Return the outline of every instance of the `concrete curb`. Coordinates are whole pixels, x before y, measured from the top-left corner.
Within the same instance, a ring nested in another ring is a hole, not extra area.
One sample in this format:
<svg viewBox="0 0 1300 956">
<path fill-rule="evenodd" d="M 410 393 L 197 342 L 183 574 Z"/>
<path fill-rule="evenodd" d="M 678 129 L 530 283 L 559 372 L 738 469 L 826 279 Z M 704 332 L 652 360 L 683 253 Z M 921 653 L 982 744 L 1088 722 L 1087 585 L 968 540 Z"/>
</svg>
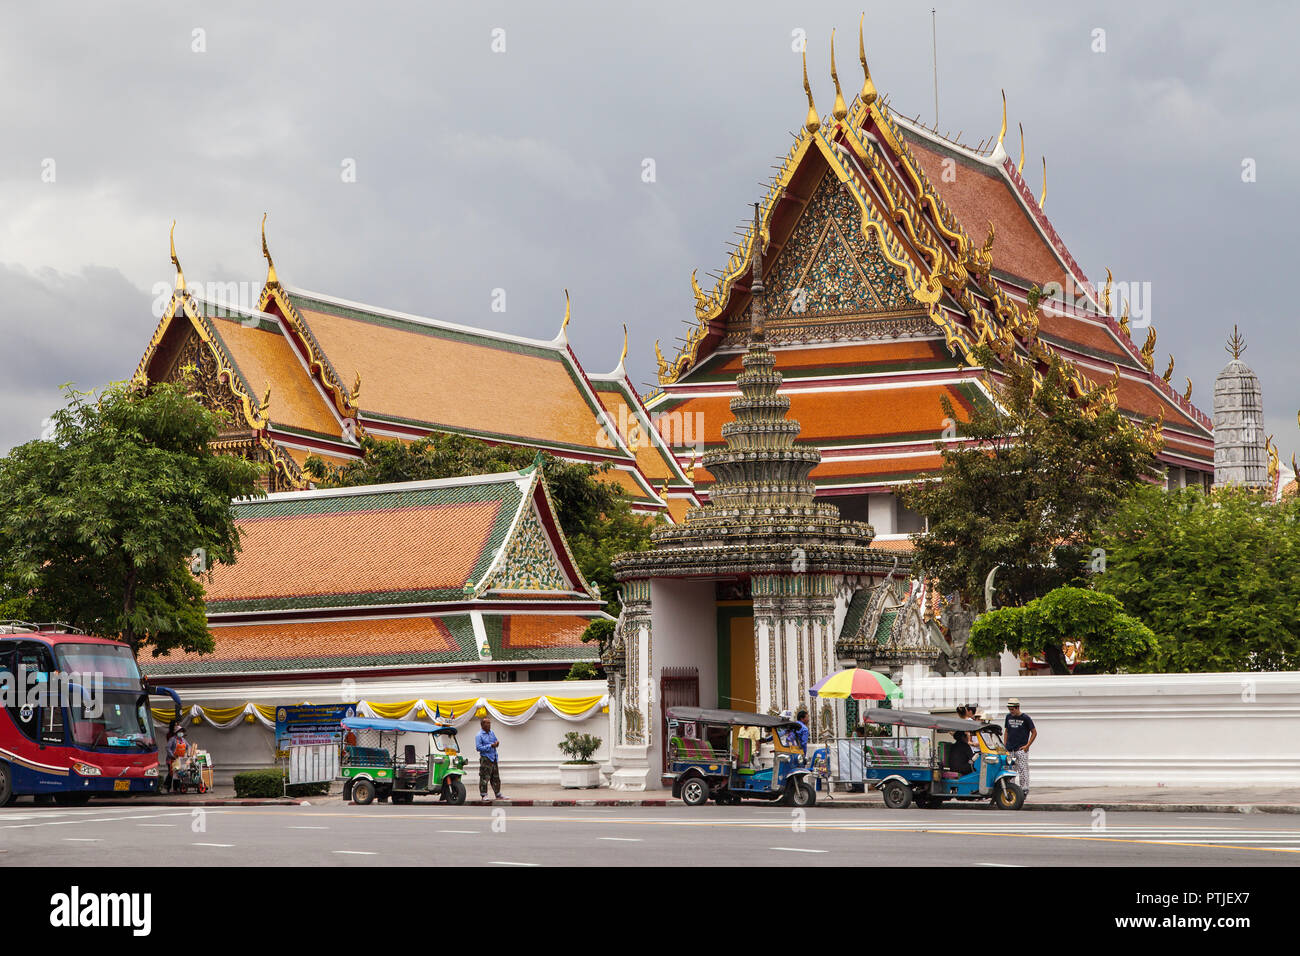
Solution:
<svg viewBox="0 0 1300 956">
<path fill-rule="evenodd" d="M 125 800 L 115 803 L 104 801 L 93 802 L 89 805 L 102 807 L 117 806 L 138 808 L 143 807 L 209 807 L 252 806 L 296 806 L 311 805 L 307 799 L 281 798 L 243 798 L 239 799 L 205 798 L 191 799 L 175 798 L 173 799 L 135 800 Z"/>
</svg>

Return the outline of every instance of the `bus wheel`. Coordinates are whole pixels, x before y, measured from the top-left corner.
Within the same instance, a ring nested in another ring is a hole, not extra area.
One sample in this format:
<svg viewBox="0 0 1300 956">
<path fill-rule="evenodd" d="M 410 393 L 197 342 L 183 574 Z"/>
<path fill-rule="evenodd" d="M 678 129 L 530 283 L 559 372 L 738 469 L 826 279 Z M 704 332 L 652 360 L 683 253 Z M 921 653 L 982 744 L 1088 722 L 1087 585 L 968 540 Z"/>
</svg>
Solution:
<svg viewBox="0 0 1300 956">
<path fill-rule="evenodd" d="M 15 799 L 15 795 L 13 791 L 12 774 L 9 765 L 0 761 L 0 807 L 7 806 L 13 803 Z"/>
<path fill-rule="evenodd" d="M 375 787 L 373 783 L 366 779 L 358 779 L 353 781 L 352 792 L 352 798 L 354 802 L 359 805 L 368 805 L 374 800 L 375 794 Z"/>
<path fill-rule="evenodd" d="M 87 804 L 90 799 L 90 794 L 85 792 L 64 792 L 54 794 L 54 801 L 57 805 L 64 806 L 79 806 Z"/>
</svg>

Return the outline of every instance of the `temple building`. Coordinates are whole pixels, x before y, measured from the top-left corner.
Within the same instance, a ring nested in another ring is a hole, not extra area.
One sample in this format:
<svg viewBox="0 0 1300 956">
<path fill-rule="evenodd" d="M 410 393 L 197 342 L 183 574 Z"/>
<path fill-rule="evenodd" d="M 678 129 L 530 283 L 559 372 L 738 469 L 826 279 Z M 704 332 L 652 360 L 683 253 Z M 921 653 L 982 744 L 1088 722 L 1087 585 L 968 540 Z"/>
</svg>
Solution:
<svg viewBox="0 0 1300 956">
<path fill-rule="evenodd" d="M 846 518 L 872 523 L 877 547 L 907 548 L 906 535 L 923 530 L 923 520 L 896 501 L 895 488 L 938 471 L 942 463 L 935 444 L 955 445 L 961 441 L 939 402 L 946 396 L 962 420 L 989 398 L 982 380 L 987 371 L 975 357 L 981 343 L 1043 365 L 1054 353 L 1068 360 L 1077 389 L 1110 385 L 1120 408 L 1134 418 L 1162 421 L 1165 444 L 1159 456 L 1171 487 L 1212 485 L 1214 466 L 1212 421 L 1190 401 L 1191 382 L 1181 395 L 1171 385 L 1174 363 L 1157 370 L 1155 328 L 1136 343 L 1126 311 L 1111 301 L 1111 281 L 1100 288 L 1089 281 L 1045 213 L 1046 184 L 1036 200 L 1024 176 L 1023 138 L 1019 164 L 1003 148 L 1006 120 L 990 152 L 969 148 L 892 111 L 875 91 L 860 40 L 864 85 L 851 106 L 845 102 L 831 57 L 836 99 L 829 118 L 819 116 L 805 75 L 808 115 L 770 185 L 758 224 L 748 230 L 710 291 L 694 281 L 695 315 L 686 343 L 672 360 L 658 353 L 660 390 L 646 401 L 653 414 L 702 415 L 704 448 L 721 448 L 728 403 L 735 396 L 753 302 L 752 263 L 757 248 L 765 250 L 764 284 L 768 301 L 767 343 L 784 378 L 791 414 L 802 424 L 802 440 L 819 448 L 822 460 L 811 473 L 819 497 L 835 501 Z M 706 497 L 716 477 L 705 467 L 695 473 L 696 489 Z M 688 462 L 695 450 L 683 445 L 676 450 Z"/>
<path fill-rule="evenodd" d="M 562 679 L 574 662 L 596 660 L 597 649 L 580 638 L 592 620 L 607 619 L 601 598 L 582 576 L 564 539 L 539 464 L 522 471 L 421 482 L 275 493 L 232 505 L 244 548 L 234 566 L 216 565 L 204 579 L 209 629 L 216 645 L 213 654 L 172 653 L 142 662 L 147 671 L 192 694 L 217 688 L 349 678 L 455 677 L 494 681 Z"/>
<path fill-rule="evenodd" d="M 569 308 L 555 339 L 542 341 L 407 314 L 290 288 L 281 283 L 262 233 L 268 272 L 255 310 L 199 299 L 188 290 L 173 246 L 177 284 L 135 373 L 139 382 L 172 381 L 191 367 L 205 404 L 230 412 L 218 449 L 268 463 L 270 491 L 302 490 L 310 487 L 302 465 L 313 453 L 332 466 L 358 458 L 360 437 L 412 440 L 441 431 L 544 451 L 569 460 L 611 465 L 603 477 L 625 490 L 635 510 L 651 515 L 681 515 L 696 500 L 690 482 L 648 415 L 620 360 L 613 373 L 588 376 L 568 340 Z"/>
<path fill-rule="evenodd" d="M 1261 387 L 1258 377 L 1240 358 L 1245 348 L 1245 341 L 1235 327 L 1228 345 L 1232 360 L 1216 377 L 1214 397 L 1215 469 L 1214 487 L 1236 485 L 1259 489 L 1276 483 L 1277 470 L 1269 460 L 1268 442 L 1264 432 L 1264 413 Z"/>
</svg>

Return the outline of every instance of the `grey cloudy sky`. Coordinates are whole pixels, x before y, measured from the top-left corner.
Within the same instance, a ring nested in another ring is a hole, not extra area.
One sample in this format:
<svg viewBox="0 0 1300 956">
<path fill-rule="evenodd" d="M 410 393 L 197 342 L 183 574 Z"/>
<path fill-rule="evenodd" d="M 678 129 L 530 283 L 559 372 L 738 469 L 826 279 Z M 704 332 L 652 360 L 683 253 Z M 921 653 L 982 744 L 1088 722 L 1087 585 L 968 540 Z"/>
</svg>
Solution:
<svg viewBox="0 0 1300 956">
<path fill-rule="evenodd" d="M 589 372 L 616 364 L 624 321 L 631 328 L 630 372 L 637 383 L 654 381 L 653 340 L 671 345 L 693 315 L 689 271 L 720 268 L 732 232 L 806 113 L 792 31 L 806 30 L 813 90 L 824 113 L 832 103 L 828 46 L 833 25 L 845 90 L 857 89 L 856 30 L 860 4 L 752 2 L 573 4 L 569 3 L 97 3 L 8 5 L 0 17 L 0 339 L 4 348 L 0 450 L 38 435 L 66 380 L 88 387 L 131 375 L 155 324 L 153 286 L 171 280 L 166 231 L 175 217 L 179 255 L 190 281 L 247 282 L 255 293 L 264 274 L 257 229 L 264 210 L 279 273 L 286 284 L 438 318 L 549 339 L 560 326 L 565 286 L 575 301 L 570 337 Z M 934 121 L 929 8 L 938 8 L 940 125 L 971 143 L 998 131 L 1001 87 L 1010 100 L 1009 152 L 1018 150 L 1017 121 L 1026 125 L 1029 182 L 1038 187 L 1038 155 L 1048 156 L 1048 213 L 1090 276 L 1150 283 L 1160 371 L 1172 351 L 1206 411 L 1233 322 L 1243 328 L 1284 462 L 1300 447 L 1296 312 L 1284 285 L 1297 272 L 1290 234 L 1300 208 L 1300 138 L 1294 116 L 1300 80 L 1293 47 L 1300 16 L 1292 3 L 1129 3 L 874 2 L 867 10 L 867 51 L 876 83 L 900 111 Z M 491 311 L 493 289 L 507 290 L 506 312 Z M 1257 182 L 1242 183 L 1243 159 L 1256 161 Z M 643 159 L 655 160 L 656 182 L 641 181 Z M 1094 29 L 1105 29 L 1106 52 L 1092 52 Z M 493 29 L 504 29 L 505 53 L 492 52 Z M 342 182 L 344 161 L 355 162 L 356 182 Z"/>
</svg>

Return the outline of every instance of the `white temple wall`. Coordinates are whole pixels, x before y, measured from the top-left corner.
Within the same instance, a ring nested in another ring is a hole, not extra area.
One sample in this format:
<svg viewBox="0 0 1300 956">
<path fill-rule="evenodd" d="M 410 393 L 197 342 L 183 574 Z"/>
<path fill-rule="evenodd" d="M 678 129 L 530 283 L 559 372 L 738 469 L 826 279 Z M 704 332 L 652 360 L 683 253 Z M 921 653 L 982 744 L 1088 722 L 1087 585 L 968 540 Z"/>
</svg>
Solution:
<svg viewBox="0 0 1300 956">
<path fill-rule="evenodd" d="M 951 710 L 959 703 L 978 702 L 990 720 L 1003 721 L 1007 697 L 1019 697 L 1024 712 L 1033 718 L 1040 734 L 1031 751 L 1031 783 L 1036 787 L 1172 786 L 1187 787 L 1300 786 L 1300 672 L 1258 673 L 1058 676 L 1053 675 L 925 678 L 904 679 L 902 709 Z"/>
<path fill-rule="evenodd" d="M 609 717 L 598 710 L 584 721 L 567 721 L 542 708 L 524 724 L 509 727 L 495 720 L 492 728 L 500 740 L 502 788 L 514 783 L 559 784 L 559 764 L 566 759 L 557 748 L 566 733 L 576 731 L 601 737 L 603 743 L 592 759 L 607 763 L 610 753 Z M 587 698 L 608 692 L 605 680 L 508 683 L 406 679 L 361 679 L 348 688 L 359 699 L 377 702 L 393 702 L 417 699 L 451 700 L 482 697 L 492 700 L 514 700 L 543 696 Z M 212 754 L 216 784 L 230 786 L 236 772 L 274 766 L 274 732 L 258 724 L 242 723 L 228 729 L 219 729 L 206 722 L 196 725 L 185 721 L 187 740 Z M 251 701 L 267 705 L 341 702 L 339 682 L 303 682 L 261 686 L 235 685 L 180 691 L 184 705 L 226 707 Z M 458 742 L 468 762 L 465 780 L 472 795 L 476 795 L 478 759 L 473 740 L 479 729 L 477 718 L 459 729 Z M 411 743 L 423 754 L 427 745 L 419 734 L 400 737 L 399 744 Z M 166 720 L 155 727 L 160 747 L 165 746 Z M 335 781 L 334 792 L 341 790 L 341 783 Z"/>
</svg>

